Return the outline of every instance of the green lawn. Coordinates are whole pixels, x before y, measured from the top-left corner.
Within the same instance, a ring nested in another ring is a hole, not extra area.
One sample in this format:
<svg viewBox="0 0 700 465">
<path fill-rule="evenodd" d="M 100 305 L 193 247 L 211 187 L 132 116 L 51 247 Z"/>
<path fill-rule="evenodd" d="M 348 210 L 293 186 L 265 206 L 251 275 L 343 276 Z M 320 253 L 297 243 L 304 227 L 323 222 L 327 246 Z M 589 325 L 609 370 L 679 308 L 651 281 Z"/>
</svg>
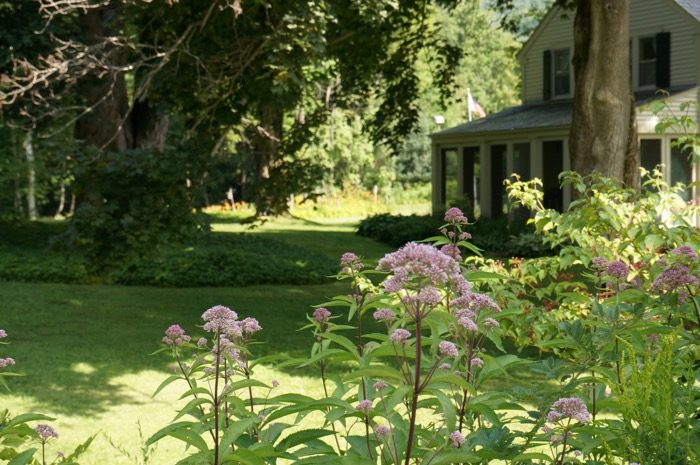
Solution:
<svg viewBox="0 0 700 465">
<path fill-rule="evenodd" d="M 181 387 L 175 386 L 152 399 L 151 394 L 169 372 L 167 355 L 150 355 L 157 348 L 164 328 L 177 322 L 194 334 L 202 311 L 216 304 L 228 305 L 242 316 L 257 317 L 264 329 L 258 338 L 265 343 L 258 347 L 259 354 L 281 353 L 304 355 L 311 342 L 309 334 L 297 331 L 312 306 L 333 295 L 348 292 L 345 283 L 303 286 L 256 286 L 241 288 L 203 288 L 175 289 L 111 286 L 23 283 L 0 283 L 0 327 L 8 332 L 11 345 L 3 347 L 3 356 L 13 356 L 17 362 L 16 370 L 25 373 L 24 377 L 11 380 L 12 393 L 0 395 L 0 407 L 16 412 L 37 411 L 55 416 L 60 438 L 51 446 L 52 452 L 67 451 L 91 434 L 104 432 L 128 450 L 137 454 L 140 443 L 137 426 L 140 421 L 146 437 L 163 426 L 174 416 Z M 287 219 L 268 223 L 252 232 L 234 223 L 215 224 L 215 231 L 270 236 L 291 244 L 304 246 L 335 258 L 349 249 L 374 261 L 389 250 L 384 246 L 353 234 L 354 228 L 347 224 L 317 224 L 300 220 Z M 319 392 L 318 380 L 310 373 L 264 367 L 256 375 L 264 380 L 279 379 L 282 388 L 309 393 Z M 112 448 L 104 436 L 99 436 L 83 463 L 117 465 L 134 463 Z M 170 465 L 182 454 L 182 444 L 172 441 L 158 445 L 152 464 Z"/>
</svg>

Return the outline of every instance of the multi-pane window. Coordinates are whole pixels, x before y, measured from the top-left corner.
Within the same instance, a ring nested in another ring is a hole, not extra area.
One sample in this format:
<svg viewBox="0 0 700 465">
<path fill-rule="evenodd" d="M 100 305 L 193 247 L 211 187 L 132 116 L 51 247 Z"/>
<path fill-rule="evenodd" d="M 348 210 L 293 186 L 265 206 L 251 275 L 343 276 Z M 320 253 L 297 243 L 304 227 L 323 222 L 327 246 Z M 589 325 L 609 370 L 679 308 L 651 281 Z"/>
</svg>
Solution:
<svg viewBox="0 0 700 465">
<path fill-rule="evenodd" d="M 554 96 L 565 96 L 570 94 L 570 53 L 568 47 L 567 49 L 553 50 L 553 70 Z"/>
<path fill-rule="evenodd" d="M 638 79 L 638 86 L 641 87 L 654 86 L 656 83 L 656 64 L 657 60 L 656 39 L 653 35 L 650 37 L 644 37 L 639 39 L 639 49 L 638 54 L 639 58 Z"/>
</svg>

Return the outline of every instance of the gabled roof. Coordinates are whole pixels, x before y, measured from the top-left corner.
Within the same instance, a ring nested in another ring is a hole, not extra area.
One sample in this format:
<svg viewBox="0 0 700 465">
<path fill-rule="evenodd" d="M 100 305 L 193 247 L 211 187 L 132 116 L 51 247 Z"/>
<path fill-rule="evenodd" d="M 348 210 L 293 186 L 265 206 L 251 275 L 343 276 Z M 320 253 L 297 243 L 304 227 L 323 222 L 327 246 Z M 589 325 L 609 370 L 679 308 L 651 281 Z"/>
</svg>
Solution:
<svg viewBox="0 0 700 465">
<path fill-rule="evenodd" d="M 445 136 L 450 136 L 487 133 L 500 133 L 514 131 L 553 128 L 565 128 L 571 126 L 572 116 L 572 99 L 552 100 L 544 102 L 531 103 L 509 108 L 482 118 L 431 134 L 432 138 L 441 138 Z M 693 89 L 697 90 L 697 86 L 684 86 L 669 90 L 669 95 L 663 95 L 652 91 L 636 92 L 635 96 L 637 108 L 656 100 L 668 98 Z"/>
<path fill-rule="evenodd" d="M 698 21 L 700 22 L 700 0 L 675 0 L 676 3 L 688 13 L 692 16 Z"/>
</svg>

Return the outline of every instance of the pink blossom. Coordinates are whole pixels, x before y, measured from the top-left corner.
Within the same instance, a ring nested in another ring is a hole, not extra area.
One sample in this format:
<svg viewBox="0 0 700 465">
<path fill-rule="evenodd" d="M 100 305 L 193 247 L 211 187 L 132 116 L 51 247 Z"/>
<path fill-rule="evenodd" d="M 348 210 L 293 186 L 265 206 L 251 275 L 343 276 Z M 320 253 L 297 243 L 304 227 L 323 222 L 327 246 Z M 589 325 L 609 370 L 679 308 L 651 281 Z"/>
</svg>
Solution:
<svg viewBox="0 0 700 465">
<path fill-rule="evenodd" d="M 682 257 L 691 260 L 689 261 L 694 261 L 698 259 L 697 253 L 689 246 L 685 245 L 672 250 L 671 253 L 676 256 Z"/>
<path fill-rule="evenodd" d="M 615 260 L 617 261 L 610 262 L 607 266 L 605 273 L 609 276 L 614 279 L 622 280 L 626 280 L 630 270 L 628 266 L 623 262 L 619 260 Z"/>
<path fill-rule="evenodd" d="M 466 316 L 462 316 L 457 319 L 457 323 L 464 328 L 469 331 L 475 332 L 478 331 L 478 327 L 476 323 L 470 318 Z"/>
<path fill-rule="evenodd" d="M 378 321 L 382 321 L 388 323 L 394 320 L 395 316 L 392 310 L 388 308 L 383 308 L 378 310 L 373 313 L 373 318 Z"/>
<path fill-rule="evenodd" d="M 382 425 L 376 427 L 374 431 L 376 436 L 380 439 L 384 438 L 390 433 L 390 429 L 386 426 Z"/>
<path fill-rule="evenodd" d="M 438 305 L 441 301 L 442 297 L 437 289 L 429 286 L 424 288 L 419 291 L 416 297 L 418 301 L 422 303 L 430 306 L 434 306 Z"/>
<path fill-rule="evenodd" d="M 384 389 L 388 386 L 384 381 L 378 380 L 380 381 L 375 382 L 373 386 L 375 390 L 379 391 Z"/>
<path fill-rule="evenodd" d="M 465 438 L 463 434 L 459 431 L 455 431 L 451 433 L 449 438 L 453 446 L 457 448 L 461 447 L 465 440 Z"/>
<path fill-rule="evenodd" d="M 460 253 L 459 247 L 453 244 L 446 244 L 440 248 L 440 251 L 445 254 L 449 256 L 455 260 L 460 261 L 462 260 L 461 251 Z"/>
<path fill-rule="evenodd" d="M 454 343 L 447 341 L 441 341 L 438 346 L 440 354 L 445 357 L 450 357 L 454 358 L 459 356 L 459 352 L 457 348 Z"/>
<path fill-rule="evenodd" d="M 371 410 L 372 410 L 373 406 L 373 401 L 371 400 L 366 399 L 360 401 L 355 408 L 356 410 L 368 415 Z"/>
<path fill-rule="evenodd" d="M 323 307 L 320 307 L 315 310 L 313 314 L 313 318 L 318 322 L 321 323 L 326 323 L 330 320 L 331 314 L 331 313 L 328 309 Z"/>
<path fill-rule="evenodd" d="M 410 332 L 404 329 L 400 328 L 397 328 L 399 329 L 394 330 L 392 334 L 391 333 L 390 338 L 393 342 L 404 343 L 405 343 L 410 336 L 412 336 Z"/>
<path fill-rule="evenodd" d="M 271 382 L 272 387 L 275 388 L 279 386 L 280 384 L 278 380 L 274 379 Z"/>
<path fill-rule="evenodd" d="M 165 336 L 162 338 L 162 342 L 170 346 L 179 346 L 191 340 L 190 336 L 186 335 L 185 330 L 178 325 L 174 324 L 167 328 L 165 332 Z"/>
<path fill-rule="evenodd" d="M 550 423 L 554 423 L 562 419 L 567 418 L 574 419 L 582 423 L 586 423 L 590 421 L 590 415 L 584 402 L 580 399 L 575 397 L 569 398 L 561 398 L 554 402 L 549 413 L 547 415 L 547 421 Z"/>
<path fill-rule="evenodd" d="M 198 347 L 204 347 L 206 346 L 208 342 L 207 339 L 202 337 L 198 339 L 197 344 Z"/>
<path fill-rule="evenodd" d="M 606 269 L 608 265 L 608 263 L 606 259 L 602 257 L 598 256 L 599 257 L 596 257 L 591 260 L 591 264 L 593 268 L 599 271 L 602 271 Z"/>
<path fill-rule="evenodd" d="M 231 330 L 231 327 L 234 326 L 238 316 L 233 310 L 221 305 L 217 305 L 207 310 L 202 314 L 202 318 L 205 322 L 203 328 L 205 331 L 217 333 L 224 333 Z"/>
<path fill-rule="evenodd" d="M 481 358 L 475 357 L 473 357 L 470 361 L 470 366 L 483 367 L 484 363 L 484 362 Z"/>
<path fill-rule="evenodd" d="M 39 424 L 33 429 L 39 436 L 42 442 L 45 442 L 52 438 L 58 438 L 58 435 L 54 428 L 49 425 L 45 424 Z"/>
<path fill-rule="evenodd" d="M 445 284 L 454 276 L 460 275 L 459 265 L 454 259 L 442 253 L 434 247 L 426 244 L 420 244 L 411 242 L 395 252 L 386 255 L 379 261 L 379 269 L 390 271 L 402 281 L 408 280 L 408 276 L 413 275 L 419 279 L 428 280 L 432 285 Z"/>
<path fill-rule="evenodd" d="M 6 338 L 7 336 L 7 334 L 5 330 L 1 329 L 0 330 L 0 339 Z"/>
<path fill-rule="evenodd" d="M 499 327 L 500 325 L 498 321 L 492 318 L 486 318 L 484 321 L 484 326 L 488 328 L 490 328 Z"/>
<path fill-rule="evenodd" d="M 360 262 L 360 258 L 355 254 L 351 252 L 346 252 L 341 256 L 340 263 L 341 266 L 348 268 L 352 270 L 360 270 L 364 268 L 364 263 Z"/>
<path fill-rule="evenodd" d="M 485 294 L 468 292 L 455 299 L 452 303 L 456 308 L 468 309 L 474 312 L 481 310 L 491 310 L 499 313 L 501 310 L 499 306 L 492 298 Z"/>
<path fill-rule="evenodd" d="M 263 330 L 259 323 L 257 319 L 248 317 L 241 321 L 241 325 L 243 333 L 247 335 L 251 335 L 258 331 Z"/>
<path fill-rule="evenodd" d="M 468 221 L 466 217 L 462 211 L 459 208 L 453 207 L 446 211 L 444 218 L 444 221 L 448 223 L 459 224 L 466 224 Z"/>
<path fill-rule="evenodd" d="M 472 235 L 468 232 L 463 232 L 459 234 L 459 239 L 460 241 L 464 241 L 468 240 L 472 238 Z"/>
<path fill-rule="evenodd" d="M 451 365 L 448 363 L 441 363 L 438 368 L 441 369 L 451 369 Z"/>
<path fill-rule="evenodd" d="M 690 268 L 683 264 L 673 264 L 656 277 L 653 282 L 651 289 L 652 291 L 657 293 L 678 291 L 679 296 L 683 297 L 687 297 L 687 292 L 684 288 L 689 285 L 698 285 L 698 278 L 692 274 Z"/>
<path fill-rule="evenodd" d="M 9 366 L 13 366 L 16 364 L 14 359 L 9 357 L 7 358 L 0 358 L 0 370 Z"/>
</svg>

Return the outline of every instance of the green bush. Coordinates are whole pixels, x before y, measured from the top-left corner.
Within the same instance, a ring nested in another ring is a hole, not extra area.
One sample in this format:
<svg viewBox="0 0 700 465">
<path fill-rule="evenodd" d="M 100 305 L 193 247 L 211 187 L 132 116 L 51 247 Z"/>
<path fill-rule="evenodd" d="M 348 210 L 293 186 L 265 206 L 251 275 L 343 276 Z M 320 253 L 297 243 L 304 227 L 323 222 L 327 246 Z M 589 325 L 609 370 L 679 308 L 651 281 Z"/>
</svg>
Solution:
<svg viewBox="0 0 700 465">
<path fill-rule="evenodd" d="M 507 218 L 481 218 L 464 229 L 472 235 L 471 243 L 490 254 L 507 256 L 530 257 L 549 255 L 553 254 L 553 249 L 544 243 L 542 239 L 531 227 L 519 222 L 509 222 Z M 413 215 L 407 216 L 384 214 L 369 217 L 361 222 L 357 230 L 358 235 L 371 238 L 395 247 L 401 246 L 412 241 L 418 241 L 434 235 L 436 230 L 443 224 L 442 218 L 428 215 Z"/>
<path fill-rule="evenodd" d="M 183 243 L 167 245 L 158 256 L 145 256 L 100 269 L 93 269 L 84 255 L 65 252 L 63 248 L 50 247 L 51 237 L 59 237 L 65 226 L 59 223 L 14 224 L 0 222 L 0 281 L 48 282 L 65 283 L 96 283 L 172 287 L 227 286 L 233 287 L 260 284 L 310 284 L 324 282 L 326 276 L 336 274 L 336 262 L 331 258 L 303 247 L 271 239 L 241 234 L 214 233 L 201 235 Z"/>
</svg>

